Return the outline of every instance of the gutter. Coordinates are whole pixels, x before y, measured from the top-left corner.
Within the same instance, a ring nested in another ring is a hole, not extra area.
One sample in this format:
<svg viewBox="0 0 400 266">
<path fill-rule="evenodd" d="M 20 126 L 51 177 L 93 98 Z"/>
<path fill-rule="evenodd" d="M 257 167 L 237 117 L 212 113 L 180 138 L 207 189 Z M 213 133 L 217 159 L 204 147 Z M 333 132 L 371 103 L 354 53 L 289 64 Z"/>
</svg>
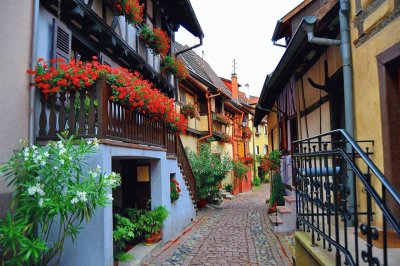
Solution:
<svg viewBox="0 0 400 266">
<path fill-rule="evenodd" d="M 200 43 L 193 46 L 180 51 L 175 54 L 175 58 L 176 57 L 179 55 L 191 50 L 196 48 L 202 45 L 203 45 L 203 36 L 200 36 L 199 39 L 200 39 Z"/>
<path fill-rule="evenodd" d="M 33 144 L 35 140 L 35 109 L 36 89 L 33 75 L 30 75 L 29 96 L 29 119 L 28 136 L 29 144 Z M 40 0 L 35 0 L 33 6 L 33 23 L 32 27 L 31 50 L 31 63 L 30 63 L 32 70 L 36 64 L 37 60 L 37 44 L 39 9 Z"/>
</svg>

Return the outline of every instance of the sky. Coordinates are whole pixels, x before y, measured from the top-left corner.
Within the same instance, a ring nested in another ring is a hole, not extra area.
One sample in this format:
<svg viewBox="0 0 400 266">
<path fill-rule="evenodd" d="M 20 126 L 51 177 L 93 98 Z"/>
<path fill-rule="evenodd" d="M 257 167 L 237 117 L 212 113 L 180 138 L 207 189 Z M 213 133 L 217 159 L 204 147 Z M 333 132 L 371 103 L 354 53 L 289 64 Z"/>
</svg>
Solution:
<svg viewBox="0 0 400 266">
<path fill-rule="evenodd" d="M 267 74 L 272 73 L 284 52 L 285 48 L 274 46 L 271 40 L 277 21 L 299 4 L 303 0 L 278 0 L 274 1 L 268 0 L 191 0 L 192 5 L 204 33 L 203 45 L 193 50 L 201 56 L 204 50 L 204 58 L 219 76 L 230 79 L 233 69 L 233 58 L 237 63 L 236 73 L 238 78 L 238 82 L 242 85 L 241 90 L 255 96 L 259 96 Z M 175 37 L 178 42 L 192 46 L 199 43 L 199 39 L 189 33 L 181 27 Z M 249 84 L 249 91 L 246 91 L 245 84 Z"/>
</svg>

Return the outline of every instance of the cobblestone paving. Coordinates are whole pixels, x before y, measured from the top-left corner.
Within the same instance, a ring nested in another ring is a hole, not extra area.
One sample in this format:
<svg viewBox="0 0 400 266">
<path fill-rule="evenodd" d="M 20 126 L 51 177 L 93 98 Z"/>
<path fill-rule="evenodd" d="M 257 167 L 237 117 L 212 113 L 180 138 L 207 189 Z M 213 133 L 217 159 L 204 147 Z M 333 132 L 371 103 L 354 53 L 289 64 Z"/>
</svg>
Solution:
<svg viewBox="0 0 400 266">
<path fill-rule="evenodd" d="M 288 243 L 289 236 L 285 234 L 275 234 L 267 216 L 267 207 L 265 203 L 266 187 L 265 185 L 255 192 L 249 192 L 241 194 L 232 200 L 226 201 L 220 206 L 209 207 L 204 210 L 199 211 L 196 220 L 184 230 L 181 236 L 172 241 L 165 243 L 163 247 L 151 255 L 143 265 L 267 265 L 292 265 L 291 261 L 292 255 Z"/>
</svg>

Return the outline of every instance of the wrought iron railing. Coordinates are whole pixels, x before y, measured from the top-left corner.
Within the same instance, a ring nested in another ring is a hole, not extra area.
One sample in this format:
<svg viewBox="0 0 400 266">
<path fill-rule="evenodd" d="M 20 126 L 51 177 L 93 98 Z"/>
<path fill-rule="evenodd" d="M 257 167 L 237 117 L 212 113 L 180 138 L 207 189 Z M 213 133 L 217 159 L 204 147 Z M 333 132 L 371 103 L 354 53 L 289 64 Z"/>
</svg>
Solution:
<svg viewBox="0 0 400 266">
<path fill-rule="evenodd" d="M 373 154 L 373 141 L 365 141 L 357 142 L 344 130 L 334 130 L 334 131 L 306 139 L 293 142 L 295 149 L 293 167 L 296 185 L 297 205 L 297 230 L 310 232 L 312 245 L 319 246 L 333 253 L 337 265 L 395 265 L 392 254 L 399 250 L 388 249 L 388 240 L 389 236 L 399 237 L 400 233 L 400 195 L 376 166 L 368 157 Z"/>
</svg>

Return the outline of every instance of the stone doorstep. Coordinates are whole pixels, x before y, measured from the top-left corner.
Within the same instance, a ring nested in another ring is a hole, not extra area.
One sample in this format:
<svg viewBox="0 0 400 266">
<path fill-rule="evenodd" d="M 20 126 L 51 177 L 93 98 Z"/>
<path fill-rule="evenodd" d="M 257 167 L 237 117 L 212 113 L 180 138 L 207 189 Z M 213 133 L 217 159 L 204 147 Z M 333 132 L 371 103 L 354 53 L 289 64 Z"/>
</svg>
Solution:
<svg viewBox="0 0 400 266">
<path fill-rule="evenodd" d="M 119 261 L 118 266 L 137 266 L 142 265 L 143 261 L 154 251 L 159 248 L 161 248 L 163 241 L 154 244 L 150 246 L 146 246 L 145 247 L 144 242 L 138 244 L 128 251 L 127 253 L 134 256 L 134 259 L 130 261 L 124 262 L 120 262 Z"/>
<path fill-rule="evenodd" d="M 277 211 L 282 214 L 291 213 L 292 213 L 292 210 L 285 206 L 277 206 Z"/>
<path fill-rule="evenodd" d="M 286 201 L 290 203 L 296 202 L 296 197 L 294 196 L 285 196 L 283 197 L 285 200 Z"/>
<path fill-rule="evenodd" d="M 234 196 L 232 195 L 225 195 L 224 197 L 225 199 L 229 199 L 230 200 L 234 198 Z"/>
<path fill-rule="evenodd" d="M 277 217 L 275 213 L 272 214 L 269 214 L 268 217 L 271 223 L 271 224 L 275 225 L 276 224 L 281 225 L 285 222 L 278 216 Z"/>
</svg>

